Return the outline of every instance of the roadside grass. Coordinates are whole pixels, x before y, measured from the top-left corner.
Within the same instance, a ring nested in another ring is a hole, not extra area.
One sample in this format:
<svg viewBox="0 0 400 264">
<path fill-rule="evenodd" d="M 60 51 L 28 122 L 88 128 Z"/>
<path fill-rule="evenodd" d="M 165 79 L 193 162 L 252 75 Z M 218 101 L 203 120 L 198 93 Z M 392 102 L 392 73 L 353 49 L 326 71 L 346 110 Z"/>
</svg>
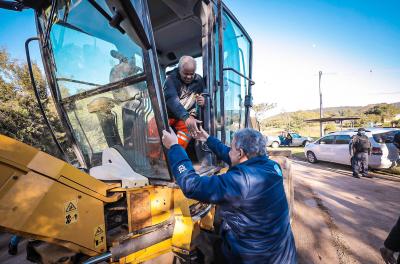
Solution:
<svg viewBox="0 0 400 264">
<path fill-rule="evenodd" d="M 391 168 L 387 169 L 383 169 L 380 171 L 386 172 L 391 174 L 400 175 L 400 167 L 399 165 L 398 166 Z"/>
<path fill-rule="evenodd" d="M 306 160 L 304 153 L 304 147 L 283 147 L 275 148 L 268 147 L 269 152 L 270 151 L 279 150 L 290 150 L 292 154 L 292 157 L 297 158 L 302 160 Z"/>
</svg>

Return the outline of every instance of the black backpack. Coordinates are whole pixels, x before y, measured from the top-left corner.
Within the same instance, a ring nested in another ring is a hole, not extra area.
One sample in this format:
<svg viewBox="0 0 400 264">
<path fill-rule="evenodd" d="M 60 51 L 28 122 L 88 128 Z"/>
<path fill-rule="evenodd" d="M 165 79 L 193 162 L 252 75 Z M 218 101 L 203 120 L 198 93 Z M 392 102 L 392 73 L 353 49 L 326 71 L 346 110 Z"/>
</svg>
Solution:
<svg viewBox="0 0 400 264">
<path fill-rule="evenodd" d="M 369 140 L 367 136 L 355 136 L 357 137 L 354 144 L 354 149 L 355 147 L 356 152 L 368 152 L 368 151 L 370 148 L 370 144 Z"/>
</svg>

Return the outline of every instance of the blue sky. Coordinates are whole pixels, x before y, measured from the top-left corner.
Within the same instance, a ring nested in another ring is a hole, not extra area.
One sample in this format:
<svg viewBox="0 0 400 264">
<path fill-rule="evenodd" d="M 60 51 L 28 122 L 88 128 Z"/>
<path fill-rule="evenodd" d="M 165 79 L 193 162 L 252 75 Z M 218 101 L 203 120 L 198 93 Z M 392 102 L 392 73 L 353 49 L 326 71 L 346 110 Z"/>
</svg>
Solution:
<svg viewBox="0 0 400 264">
<path fill-rule="evenodd" d="M 279 105 L 272 113 L 302 109 L 319 108 L 318 81 L 318 71 L 322 70 L 323 74 L 321 82 L 324 106 L 364 105 L 374 103 L 400 101 L 400 17 L 398 13 L 400 9 L 400 1 L 372 1 L 368 0 L 328 1 L 260 1 L 242 1 L 226 0 L 227 4 L 252 37 L 254 44 L 254 59 L 253 64 L 255 81 L 254 94 L 255 102 L 274 102 Z"/>
<path fill-rule="evenodd" d="M 400 1 L 379 1 L 363 0 L 329 1 L 249 0 L 225 0 L 226 4 L 241 22 L 251 36 L 254 44 L 253 77 L 256 83 L 254 87 L 255 103 L 266 102 L 277 103 L 277 108 L 270 113 L 303 109 L 319 108 L 318 89 L 318 70 L 323 71 L 322 86 L 325 106 L 364 105 L 374 103 L 400 101 L 400 17 L 398 13 L 400 9 Z M 0 46 L 6 47 L 13 56 L 25 61 L 24 40 L 35 35 L 32 11 L 15 12 L 0 10 Z M 34 52 L 33 57 L 38 57 L 38 53 Z"/>
</svg>

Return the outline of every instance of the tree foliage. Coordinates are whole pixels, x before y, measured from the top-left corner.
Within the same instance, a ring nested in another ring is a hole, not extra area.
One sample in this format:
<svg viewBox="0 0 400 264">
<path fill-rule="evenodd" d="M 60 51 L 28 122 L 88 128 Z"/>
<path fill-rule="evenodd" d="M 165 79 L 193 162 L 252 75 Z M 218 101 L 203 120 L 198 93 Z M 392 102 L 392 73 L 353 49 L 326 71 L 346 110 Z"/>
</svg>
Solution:
<svg viewBox="0 0 400 264">
<path fill-rule="evenodd" d="M 56 156 L 60 156 L 50 135 L 49 130 L 42 117 L 31 83 L 27 63 L 20 63 L 16 60 L 11 58 L 6 49 L 0 49 L 0 134 L 11 137 Z M 47 111 L 47 116 L 57 132 L 59 137 L 63 137 L 62 129 L 58 120 L 58 116 L 56 113 L 55 108 L 46 91 L 46 82 L 37 65 L 32 63 L 33 73 L 42 103 Z"/>
<path fill-rule="evenodd" d="M 400 109 L 394 106 L 395 105 L 388 104 L 384 103 L 386 104 L 381 104 L 375 105 L 363 113 L 368 116 L 372 116 L 372 119 L 380 119 L 381 122 L 384 123 L 386 119 L 390 119 L 391 118 L 400 112 Z M 374 115 L 375 117 L 375 118 L 373 117 Z"/>
</svg>

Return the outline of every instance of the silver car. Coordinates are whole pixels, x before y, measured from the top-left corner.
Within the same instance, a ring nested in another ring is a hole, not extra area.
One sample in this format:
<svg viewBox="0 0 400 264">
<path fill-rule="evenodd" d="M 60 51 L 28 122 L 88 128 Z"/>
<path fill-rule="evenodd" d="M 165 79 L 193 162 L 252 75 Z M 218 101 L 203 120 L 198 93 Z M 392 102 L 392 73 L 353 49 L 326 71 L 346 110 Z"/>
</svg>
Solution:
<svg viewBox="0 0 400 264">
<path fill-rule="evenodd" d="M 281 144 L 281 142 L 278 136 L 266 136 L 267 140 L 267 144 L 268 148 L 269 146 L 273 148 L 278 148 Z"/>
<path fill-rule="evenodd" d="M 304 149 L 305 156 L 310 163 L 316 163 L 318 160 L 332 162 L 341 164 L 350 165 L 349 143 L 351 139 L 351 137 L 357 134 L 357 130 L 346 130 L 348 131 L 343 131 L 331 133 L 307 145 Z M 366 128 L 367 132 L 366 133 L 371 143 L 372 148 L 369 158 L 369 166 L 376 169 L 389 168 L 396 165 L 399 159 L 399 152 L 393 143 L 393 136 L 400 131 L 399 129 L 389 128 Z"/>
</svg>

